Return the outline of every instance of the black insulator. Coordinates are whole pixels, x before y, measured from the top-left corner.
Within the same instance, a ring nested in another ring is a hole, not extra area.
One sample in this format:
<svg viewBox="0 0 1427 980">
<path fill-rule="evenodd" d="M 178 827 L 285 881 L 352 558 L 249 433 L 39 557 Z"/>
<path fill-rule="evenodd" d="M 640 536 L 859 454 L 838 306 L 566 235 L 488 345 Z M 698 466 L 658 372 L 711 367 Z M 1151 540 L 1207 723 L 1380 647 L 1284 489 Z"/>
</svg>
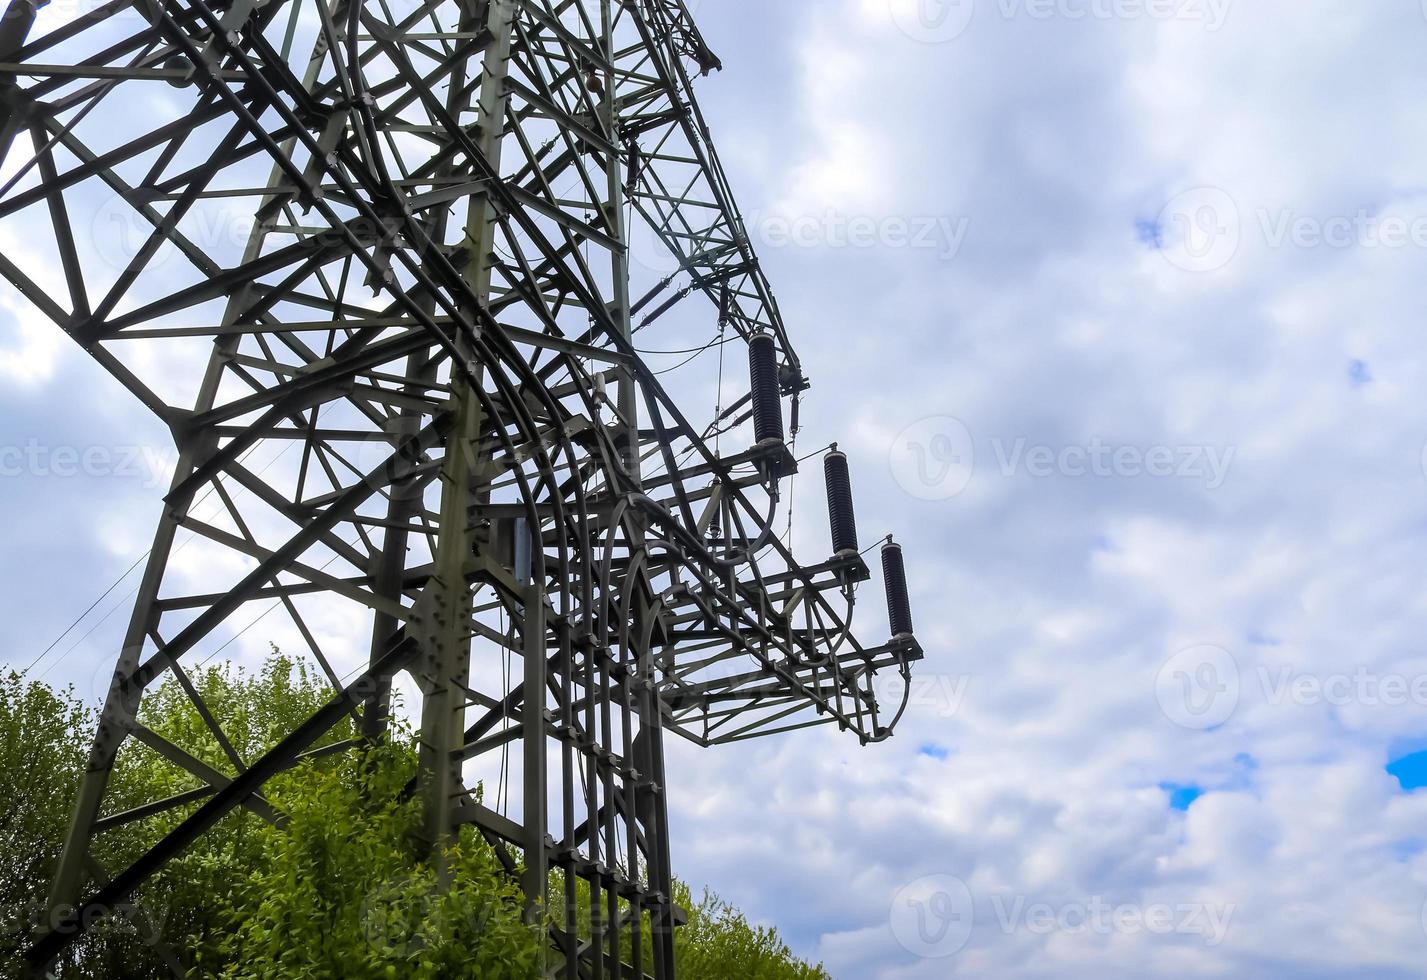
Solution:
<svg viewBox="0 0 1427 980">
<path fill-rule="evenodd" d="M 859 550 L 847 456 L 835 447 L 824 459 L 825 482 L 834 555 L 856 554 Z"/>
<path fill-rule="evenodd" d="M 778 358 L 775 342 L 770 334 L 758 334 L 749 341 L 750 378 L 755 435 L 756 442 L 760 444 L 770 441 L 783 442 L 784 433 L 779 380 Z"/>
<path fill-rule="evenodd" d="M 893 637 L 912 636 L 913 629 L 903 555 L 900 545 L 890 540 L 883 546 L 881 554 L 889 622 Z"/>
</svg>

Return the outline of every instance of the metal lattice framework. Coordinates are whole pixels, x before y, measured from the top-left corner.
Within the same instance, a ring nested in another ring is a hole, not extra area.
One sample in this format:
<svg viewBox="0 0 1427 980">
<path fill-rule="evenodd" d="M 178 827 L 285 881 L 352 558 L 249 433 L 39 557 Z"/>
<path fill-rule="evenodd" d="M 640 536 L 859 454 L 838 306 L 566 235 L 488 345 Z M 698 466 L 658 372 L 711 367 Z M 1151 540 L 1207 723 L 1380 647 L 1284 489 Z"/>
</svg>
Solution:
<svg viewBox="0 0 1427 980">
<path fill-rule="evenodd" d="M 36 27 L 37 0 L 9 0 L 0 36 L 0 238 L 26 246 L 0 254 L 0 275 L 170 427 L 180 456 L 109 691 L 51 901 L 69 914 L 29 954 L 38 969 L 235 807 L 278 818 L 260 790 L 345 719 L 373 738 L 384 730 L 394 678 L 405 672 L 419 689 L 420 778 L 431 845 L 473 823 L 522 878 L 531 916 L 551 932 L 551 976 L 672 978 L 673 907 L 662 742 L 667 731 L 707 746 L 832 722 L 870 743 L 888 737 L 904 705 L 878 705 L 876 673 L 906 673 L 922 652 L 908 629 L 882 645 L 864 646 L 851 632 L 852 590 L 870 574 L 855 550 L 803 566 L 775 531 L 782 481 L 797 465 L 781 438 L 717 452 L 756 407 L 756 391 L 693 422 L 634 345 L 634 334 L 701 294 L 733 348 L 763 334 L 775 339 L 780 396 L 795 399 L 808 386 L 695 102 L 692 78 L 719 67 L 681 0 L 118 0 Z M 189 681 L 184 665 L 230 639 L 253 616 L 298 643 L 333 685 L 332 701 L 260 758 L 241 758 Z M 220 772 L 140 723 L 143 692 L 169 674 L 185 686 L 231 763 Z M 121 746 L 138 744 L 199 781 L 201 788 L 118 813 L 105 806 L 108 777 Z M 111 829 L 162 816 L 173 826 L 130 867 L 96 869 L 90 842 Z M 469 792 L 471 766 L 518 745 L 519 812 L 499 813 Z M 670 265 L 634 292 L 630 227 L 652 230 Z M 564 868 L 567 896 L 548 896 L 549 869 Z M 593 901 L 576 913 L 575 880 L 586 881 Z M 505 683 L 493 667 L 512 653 L 519 666 Z M 643 962 L 641 930 L 653 933 L 654 962 Z"/>
</svg>

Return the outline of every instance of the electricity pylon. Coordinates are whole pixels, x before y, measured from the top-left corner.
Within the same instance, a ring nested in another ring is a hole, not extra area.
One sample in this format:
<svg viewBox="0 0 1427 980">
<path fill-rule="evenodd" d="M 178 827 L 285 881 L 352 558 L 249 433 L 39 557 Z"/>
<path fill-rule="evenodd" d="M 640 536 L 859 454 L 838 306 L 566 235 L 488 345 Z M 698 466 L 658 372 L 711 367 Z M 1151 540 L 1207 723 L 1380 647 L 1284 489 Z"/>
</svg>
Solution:
<svg viewBox="0 0 1427 980">
<path fill-rule="evenodd" d="M 676 924 L 666 803 L 665 733 L 710 746 L 831 722 L 869 743 L 889 737 L 907 697 L 879 704 L 879 673 L 907 676 L 922 651 L 912 633 L 900 547 L 883 546 L 891 639 L 864 645 L 850 630 L 855 589 L 870 576 L 858 549 L 846 457 L 825 458 L 835 555 L 802 565 L 777 532 L 783 483 L 798 469 L 783 420 L 808 385 L 695 101 L 694 78 L 721 67 L 680 0 L 115 0 L 69 18 L 37 19 L 38 0 L 11 0 L 0 27 L 0 239 L 26 245 L 0 254 L 0 275 L 171 428 L 179 458 L 107 696 L 51 896 L 51 927 L 28 954 L 37 971 L 236 808 L 280 821 L 262 786 L 302 761 L 382 736 L 399 676 L 415 683 L 426 838 L 435 855 L 461 826 L 474 825 L 522 882 L 531 923 L 549 932 L 553 977 L 672 977 Z M 243 758 L 188 678 L 194 659 L 213 655 L 259 621 L 317 665 L 333 687 L 330 701 L 261 756 Z M 725 350 L 748 351 L 748 390 L 696 424 L 634 344 L 634 336 L 700 296 Z M 228 762 L 215 768 L 142 724 L 144 692 L 169 675 L 185 690 Z M 120 749 L 156 753 L 197 788 L 119 812 L 107 805 L 109 777 Z M 114 828 L 164 820 L 149 849 L 125 867 L 99 868 L 91 843 Z M 513 808 L 490 806 L 472 792 L 474 767 L 515 746 Z M 655 276 L 631 267 L 631 228 L 641 228 L 667 262 Z M 350 720 L 358 737 L 333 744 L 323 738 Z M 754 437 L 725 450 L 751 418 Z"/>
</svg>

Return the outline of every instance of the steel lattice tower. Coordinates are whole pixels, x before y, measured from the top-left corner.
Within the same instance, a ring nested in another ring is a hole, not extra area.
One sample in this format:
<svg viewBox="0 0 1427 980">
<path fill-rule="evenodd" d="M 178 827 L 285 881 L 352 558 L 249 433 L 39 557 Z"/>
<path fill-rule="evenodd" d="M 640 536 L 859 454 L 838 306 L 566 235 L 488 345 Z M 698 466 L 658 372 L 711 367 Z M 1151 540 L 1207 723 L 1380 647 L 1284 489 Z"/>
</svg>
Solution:
<svg viewBox="0 0 1427 980">
<path fill-rule="evenodd" d="M 720 66 L 679 0 L 111 0 L 48 30 L 34 30 L 38 0 L 11 0 L 0 25 L 0 228 L 28 247 L 0 257 L 0 274 L 170 428 L 180 457 L 120 652 L 50 902 L 68 915 L 29 954 L 41 970 L 89 925 L 237 807 L 277 820 L 262 784 L 311 755 L 318 740 L 348 718 L 366 738 L 383 733 L 394 676 L 405 672 L 419 689 L 420 783 L 431 846 L 474 824 L 522 878 L 531 920 L 549 929 L 554 977 L 673 977 L 671 861 L 666 811 L 665 733 L 708 746 L 830 722 L 871 743 L 888 737 L 906 703 L 878 705 L 875 676 L 918 660 L 898 547 L 883 548 L 893 639 L 866 646 L 851 633 L 853 588 L 870 575 L 857 550 L 845 456 L 827 462 L 836 556 L 804 566 L 776 533 L 781 481 L 797 469 L 783 432 L 783 404 L 808 386 L 695 101 L 693 79 Z M 184 664 L 232 636 L 247 610 L 270 612 L 332 683 L 332 700 L 260 758 L 241 758 L 188 680 Z M 634 346 L 634 333 L 698 297 L 753 367 L 748 394 L 695 424 Z M 142 725 L 137 712 L 146 689 L 169 674 L 185 686 L 231 764 L 220 772 Z M 122 745 L 156 753 L 201 788 L 118 813 L 106 806 L 107 779 Z M 89 844 L 110 829 L 178 813 L 183 817 L 131 866 L 98 868 Z M 514 745 L 522 790 L 516 815 L 497 812 L 470 793 L 468 767 Z M 669 272 L 634 292 L 629 244 L 636 226 L 668 252 Z M 752 417 L 757 441 L 720 456 L 716 437 Z M 92 254 L 111 229 L 128 238 L 120 260 L 105 267 Z M 506 686 L 492 686 L 491 664 L 512 653 L 517 668 Z M 587 881 L 593 901 L 576 923 L 575 879 Z M 569 895 L 547 895 L 550 868 L 563 869 Z M 214 235 L 238 213 L 250 219 L 241 236 Z M 654 962 L 641 962 L 641 932 L 654 935 Z"/>
</svg>

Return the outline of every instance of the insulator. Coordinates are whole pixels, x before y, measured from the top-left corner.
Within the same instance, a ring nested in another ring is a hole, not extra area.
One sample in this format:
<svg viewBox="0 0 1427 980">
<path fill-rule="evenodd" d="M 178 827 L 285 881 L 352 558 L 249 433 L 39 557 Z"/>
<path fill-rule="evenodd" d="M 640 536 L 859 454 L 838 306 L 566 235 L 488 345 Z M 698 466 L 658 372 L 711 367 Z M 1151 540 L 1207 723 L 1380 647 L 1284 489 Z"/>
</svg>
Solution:
<svg viewBox="0 0 1427 980">
<path fill-rule="evenodd" d="M 834 444 L 832 451 L 824 457 L 825 480 L 831 536 L 835 555 L 856 554 L 859 550 L 847 456 L 838 450 Z"/>
<path fill-rule="evenodd" d="M 905 569 L 901 546 L 889 539 L 882 549 L 881 554 L 889 623 L 893 638 L 913 635 L 913 628 Z"/>
<path fill-rule="evenodd" d="M 783 442 L 784 433 L 776 347 L 772 335 L 760 334 L 753 337 L 749 343 L 750 378 L 756 443 L 760 444 L 770 441 Z"/>
</svg>

